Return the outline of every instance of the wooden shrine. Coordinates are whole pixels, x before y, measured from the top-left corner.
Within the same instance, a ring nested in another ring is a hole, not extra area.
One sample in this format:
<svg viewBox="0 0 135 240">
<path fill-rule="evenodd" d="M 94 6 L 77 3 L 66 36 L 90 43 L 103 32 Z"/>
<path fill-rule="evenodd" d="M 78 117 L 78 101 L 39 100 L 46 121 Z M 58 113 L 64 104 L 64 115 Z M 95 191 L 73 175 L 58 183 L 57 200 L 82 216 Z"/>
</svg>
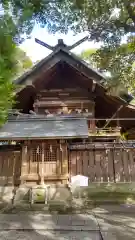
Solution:
<svg viewBox="0 0 135 240">
<path fill-rule="evenodd" d="M 131 182 L 135 180 L 135 149 L 133 133 L 132 131 L 135 127 L 135 109 L 124 98 L 118 98 L 108 95 L 106 89 L 102 86 L 105 80 L 104 76 L 69 51 L 77 45 L 69 46 L 65 45 L 61 39 L 54 48 L 42 42 L 42 45 L 49 48 L 53 51 L 49 56 L 39 62 L 28 72 L 15 81 L 16 84 L 20 86 L 16 94 L 16 104 L 10 113 L 7 123 L 0 129 L 0 182 L 5 185 L 36 184 L 47 184 L 54 183 L 67 184 L 71 181 L 71 177 L 77 175 L 83 175 L 89 177 L 89 182 Z M 129 132 L 128 141 L 121 137 L 124 132 Z M 41 41 L 36 40 L 39 44 Z"/>
</svg>

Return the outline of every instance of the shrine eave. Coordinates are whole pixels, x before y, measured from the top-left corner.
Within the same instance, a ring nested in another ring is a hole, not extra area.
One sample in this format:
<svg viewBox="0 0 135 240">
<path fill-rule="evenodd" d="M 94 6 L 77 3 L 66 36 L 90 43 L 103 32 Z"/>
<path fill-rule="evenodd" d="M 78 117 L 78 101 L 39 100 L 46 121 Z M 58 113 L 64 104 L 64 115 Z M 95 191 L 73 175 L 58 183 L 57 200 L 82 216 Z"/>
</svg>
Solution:
<svg viewBox="0 0 135 240">
<path fill-rule="evenodd" d="M 86 76 L 86 77 L 91 78 L 96 81 L 100 86 L 101 84 L 101 88 L 103 87 L 100 82 L 101 81 L 105 80 L 105 76 L 81 59 L 77 56 L 66 49 L 64 48 L 57 48 L 55 51 L 48 56 L 32 67 L 29 71 L 25 73 L 20 77 L 16 80 L 15 79 L 15 84 L 24 85 L 25 85 L 28 79 L 33 77 L 40 70 L 44 68 L 45 73 L 55 65 L 61 61 L 65 62 L 80 72 Z M 34 78 L 31 80 L 34 81 Z"/>
<path fill-rule="evenodd" d="M 56 118 L 56 119 L 52 118 L 48 119 L 42 119 L 36 118 L 30 119 L 24 118 L 26 119 L 21 118 L 23 119 L 9 120 L 0 130 L 0 140 L 14 140 L 35 139 L 54 139 L 83 138 L 88 138 L 88 129 L 87 120 L 84 118 L 69 119 L 65 118 L 61 119 Z"/>
</svg>

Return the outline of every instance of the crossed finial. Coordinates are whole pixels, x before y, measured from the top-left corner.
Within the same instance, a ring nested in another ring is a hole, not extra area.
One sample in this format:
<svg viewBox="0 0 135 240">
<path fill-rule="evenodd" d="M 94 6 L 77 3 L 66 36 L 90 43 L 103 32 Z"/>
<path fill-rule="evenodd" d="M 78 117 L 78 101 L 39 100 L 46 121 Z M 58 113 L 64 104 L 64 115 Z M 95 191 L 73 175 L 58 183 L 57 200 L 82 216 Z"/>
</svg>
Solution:
<svg viewBox="0 0 135 240">
<path fill-rule="evenodd" d="M 63 41 L 63 39 L 58 39 L 58 44 L 55 46 L 51 46 L 48 44 L 36 38 L 35 37 L 35 42 L 47 48 L 52 51 L 53 51 L 57 48 L 60 47 L 64 47 L 68 50 L 71 50 L 79 45 L 85 41 L 89 39 L 89 36 L 87 36 L 83 38 L 72 45 L 71 46 L 67 46 Z"/>
</svg>

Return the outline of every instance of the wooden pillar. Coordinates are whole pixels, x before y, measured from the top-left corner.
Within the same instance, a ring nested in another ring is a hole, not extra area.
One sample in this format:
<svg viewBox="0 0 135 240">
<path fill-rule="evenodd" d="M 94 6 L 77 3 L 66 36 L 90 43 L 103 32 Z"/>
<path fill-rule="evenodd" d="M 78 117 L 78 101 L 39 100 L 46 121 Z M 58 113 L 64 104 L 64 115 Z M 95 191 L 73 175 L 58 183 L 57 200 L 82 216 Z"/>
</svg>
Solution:
<svg viewBox="0 0 135 240">
<path fill-rule="evenodd" d="M 23 147 L 22 145 L 22 159 L 21 174 L 21 184 L 24 184 L 25 181 L 24 176 L 28 174 L 27 169 L 27 165 L 28 151 L 28 147 L 27 143 L 24 143 Z"/>
<path fill-rule="evenodd" d="M 57 148 L 56 152 L 57 150 L 57 174 L 60 175 L 61 173 L 61 152 L 62 150 L 61 145 L 58 145 Z"/>
<path fill-rule="evenodd" d="M 41 180 L 40 184 L 43 185 L 44 185 L 44 143 L 42 143 L 42 157 L 41 168 L 41 172 L 40 175 L 41 173 L 40 177 L 41 175 Z"/>
<path fill-rule="evenodd" d="M 61 145 L 62 153 L 62 176 L 63 174 L 66 178 L 66 175 L 68 178 L 68 152 L 67 145 L 66 141 L 60 141 Z M 63 183 L 66 184 L 67 182 L 67 180 L 63 180 Z"/>
</svg>

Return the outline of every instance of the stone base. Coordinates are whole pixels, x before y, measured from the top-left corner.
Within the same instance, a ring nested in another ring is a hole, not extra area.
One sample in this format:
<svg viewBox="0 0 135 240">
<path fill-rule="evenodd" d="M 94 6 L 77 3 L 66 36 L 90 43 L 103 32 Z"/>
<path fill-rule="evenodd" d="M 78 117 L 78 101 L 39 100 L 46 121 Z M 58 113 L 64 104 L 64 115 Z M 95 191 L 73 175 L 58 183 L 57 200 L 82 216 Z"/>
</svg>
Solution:
<svg viewBox="0 0 135 240">
<path fill-rule="evenodd" d="M 17 208 L 21 209 L 41 210 L 45 209 L 49 211 L 53 211 L 64 212 L 69 211 L 80 210 L 85 211 L 86 209 L 90 209 L 96 206 L 103 204 L 126 204 L 128 203 L 135 204 L 135 183 L 92 183 L 87 187 L 77 187 L 73 189 L 69 189 L 66 185 L 50 185 L 48 188 L 47 196 L 45 196 L 46 193 L 42 187 L 37 185 L 38 186 L 33 187 L 25 185 L 19 187 L 15 189 L 14 187 L 0 187 L 0 205 L 2 209 L 3 206 L 12 205 Z M 34 201 L 32 205 L 30 195 L 32 191 L 36 191 L 40 201 Z M 40 191 L 40 194 L 37 192 Z M 47 202 L 44 200 L 47 199 Z"/>
<path fill-rule="evenodd" d="M 72 195 L 74 199 L 81 199 L 83 203 L 81 204 L 84 206 L 88 206 L 92 204 L 99 204 L 106 203 L 110 204 L 115 203 L 113 204 L 124 203 L 128 203 L 130 202 L 135 203 L 135 183 L 92 183 L 87 187 L 77 187 L 73 189 L 72 190 Z"/>
</svg>

